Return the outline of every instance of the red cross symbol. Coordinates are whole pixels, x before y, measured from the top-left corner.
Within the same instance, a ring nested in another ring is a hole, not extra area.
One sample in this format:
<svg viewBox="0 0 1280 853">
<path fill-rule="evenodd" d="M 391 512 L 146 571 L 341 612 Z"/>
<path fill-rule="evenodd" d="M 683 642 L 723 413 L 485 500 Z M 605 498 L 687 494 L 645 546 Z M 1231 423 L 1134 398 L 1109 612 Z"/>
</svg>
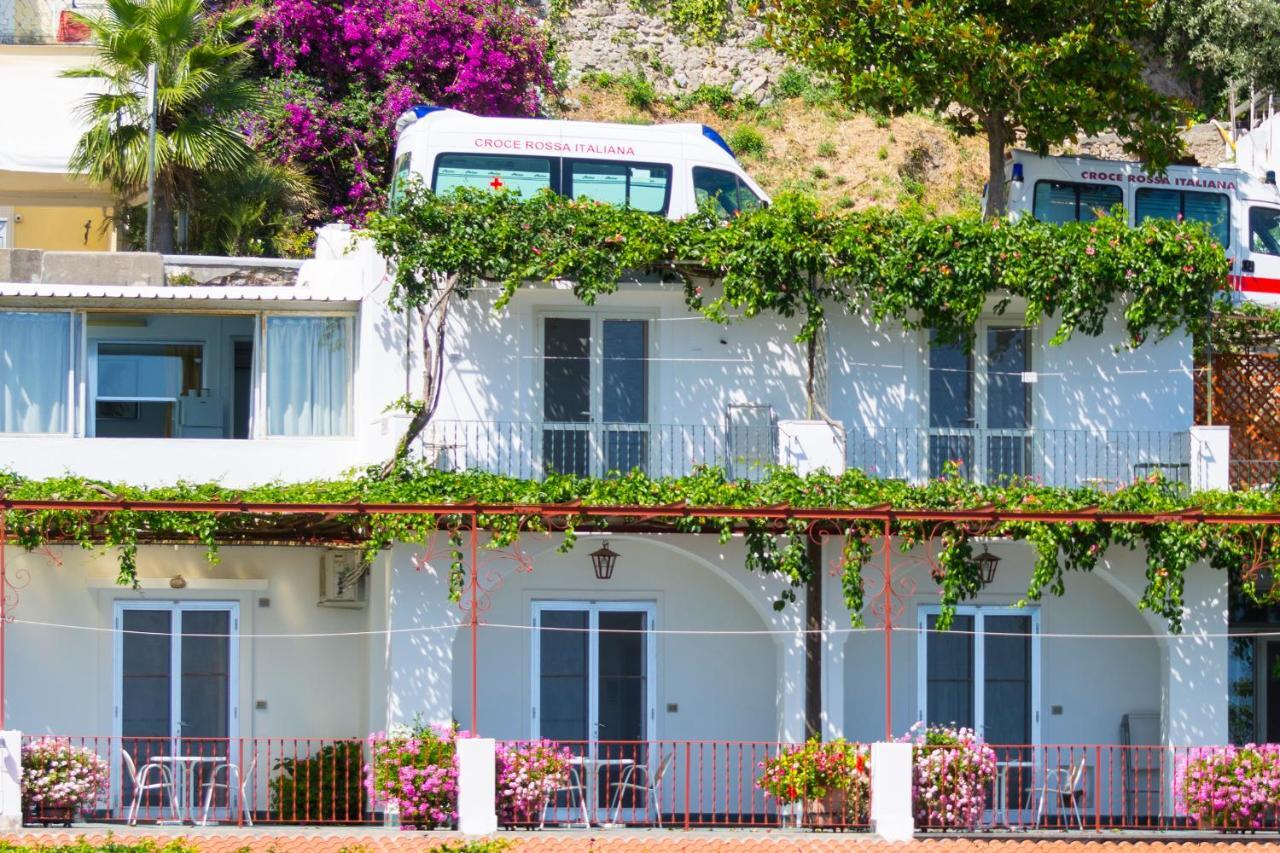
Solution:
<svg viewBox="0 0 1280 853">
<path fill-rule="evenodd" d="M 494 190 L 501 189 L 504 185 L 504 184 L 499 177 L 495 176 L 489 184 Z"/>
</svg>

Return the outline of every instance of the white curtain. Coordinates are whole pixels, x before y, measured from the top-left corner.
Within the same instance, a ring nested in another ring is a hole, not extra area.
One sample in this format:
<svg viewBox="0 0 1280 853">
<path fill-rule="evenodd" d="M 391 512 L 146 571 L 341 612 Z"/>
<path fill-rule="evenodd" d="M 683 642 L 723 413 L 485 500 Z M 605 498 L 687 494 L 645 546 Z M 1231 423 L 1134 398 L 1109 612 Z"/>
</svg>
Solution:
<svg viewBox="0 0 1280 853">
<path fill-rule="evenodd" d="M 67 430 L 70 317 L 69 313 L 0 312 L 0 433 L 61 433 Z"/>
<path fill-rule="evenodd" d="M 268 434 L 280 436 L 337 436 L 349 434 L 350 348 L 347 319 L 332 317 L 273 317 L 267 319 L 267 400 Z"/>
</svg>

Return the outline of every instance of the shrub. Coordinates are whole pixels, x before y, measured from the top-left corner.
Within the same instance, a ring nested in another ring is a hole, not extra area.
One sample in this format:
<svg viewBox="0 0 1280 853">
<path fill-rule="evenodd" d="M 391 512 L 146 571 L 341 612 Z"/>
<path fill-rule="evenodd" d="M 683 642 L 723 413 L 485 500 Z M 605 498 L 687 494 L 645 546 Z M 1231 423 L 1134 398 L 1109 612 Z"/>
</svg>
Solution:
<svg viewBox="0 0 1280 853">
<path fill-rule="evenodd" d="M 986 790 L 994 781 L 996 773 L 996 753 L 970 729 L 939 726 L 923 727 L 917 724 L 900 740 L 913 743 L 913 799 L 916 822 L 923 828 L 975 828 L 981 823 L 986 801 Z"/>
<path fill-rule="evenodd" d="M 457 737 L 466 735 L 450 727 L 415 726 L 373 735 L 369 739 L 371 762 L 365 769 L 367 790 L 371 799 L 396 807 L 403 828 L 437 828 L 450 826 L 456 819 L 458 769 L 455 744 Z"/>
<path fill-rule="evenodd" d="M 24 806 L 85 808 L 92 805 L 106 792 L 108 784 L 108 763 L 92 751 L 55 738 L 42 738 L 25 744 L 22 748 L 22 768 L 21 791 Z"/>
<path fill-rule="evenodd" d="M 496 779 L 500 820 L 505 824 L 531 823 L 538 819 L 553 793 L 567 783 L 572 752 L 548 739 L 535 742 L 511 745 L 499 744 L 496 751 Z"/>
<path fill-rule="evenodd" d="M 618 83 L 622 88 L 627 104 L 636 109 L 644 111 L 649 111 L 658 99 L 658 94 L 652 83 L 645 77 L 638 73 L 627 73 L 618 78 Z"/>
<path fill-rule="evenodd" d="M 1280 806 L 1280 745 L 1268 744 L 1195 751 L 1177 776 L 1187 814 L 1201 825 L 1223 828 L 1260 829 L 1273 819 Z"/>
<path fill-rule="evenodd" d="M 836 156 L 838 152 L 837 147 L 833 141 L 825 140 L 819 144 L 817 151 L 818 157 L 831 158 Z"/>
<path fill-rule="evenodd" d="M 766 149 L 764 137 L 758 129 L 748 124 L 737 128 L 731 133 L 728 143 L 737 155 L 763 156 Z"/>
<path fill-rule="evenodd" d="M 678 111 L 686 110 L 702 104 L 722 116 L 731 115 L 736 105 L 735 97 L 730 87 L 717 84 L 705 84 L 697 87 L 693 91 L 679 99 L 676 105 Z"/>
<path fill-rule="evenodd" d="M 275 763 L 276 773 L 269 782 L 271 812 L 274 819 L 285 821 L 328 822 L 355 822 L 362 818 L 366 805 L 366 790 L 363 780 L 363 745 L 359 740 L 325 745 L 311 756 L 304 758 L 282 758 Z"/>
<path fill-rule="evenodd" d="M 863 823 L 869 818 L 870 796 L 870 777 L 869 750 L 866 746 L 839 740 L 824 742 L 814 739 L 801 746 L 782 751 L 775 757 L 760 763 L 761 774 L 756 784 L 781 804 L 812 803 L 822 800 L 835 791 L 843 792 L 843 809 L 840 818 L 842 823 Z"/>
</svg>

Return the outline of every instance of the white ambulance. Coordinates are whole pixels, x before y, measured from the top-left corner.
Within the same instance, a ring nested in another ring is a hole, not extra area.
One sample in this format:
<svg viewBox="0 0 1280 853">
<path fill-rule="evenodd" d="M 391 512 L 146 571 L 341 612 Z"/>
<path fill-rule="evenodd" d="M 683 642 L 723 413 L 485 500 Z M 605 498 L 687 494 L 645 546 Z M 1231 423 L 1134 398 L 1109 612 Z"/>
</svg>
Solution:
<svg viewBox="0 0 1280 853">
<path fill-rule="evenodd" d="M 1031 152 L 1015 151 L 1006 169 L 1010 214 L 1015 216 L 1029 213 L 1042 222 L 1089 221 L 1121 204 L 1131 225 L 1151 218 L 1192 220 L 1206 223 L 1232 260 L 1232 286 L 1247 300 L 1280 303 L 1280 196 L 1272 170 L 1259 178 L 1242 169 L 1171 166 L 1162 174 L 1148 175 L 1140 163 L 1068 157 L 1041 157 Z"/>
<path fill-rule="evenodd" d="M 693 214 L 704 199 L 714 199 L 723 217 L 767 203 L 768 197 L 739 166 L 731 149 L 714 129 L 698 124 L 635 125 L 539 119 L 481 117 L 450 109 L 420 106 L 405 112 L 396 123 L 398 136 L 391 193 L 392 204 L 407 178 L 413 174 L 436 192 L 447 192 L 459 186 L 510 190 L 528 196 L 546 188 L 568 197 L 623 205 L 675 219 Z"/>
</svg>

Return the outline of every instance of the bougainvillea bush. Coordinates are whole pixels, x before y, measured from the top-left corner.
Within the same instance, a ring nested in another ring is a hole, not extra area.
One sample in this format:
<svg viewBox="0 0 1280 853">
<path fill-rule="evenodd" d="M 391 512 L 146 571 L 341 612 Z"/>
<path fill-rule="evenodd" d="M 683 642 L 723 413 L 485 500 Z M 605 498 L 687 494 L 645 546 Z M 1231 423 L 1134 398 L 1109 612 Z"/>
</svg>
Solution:
<svg viewBox="0 0 1280 853">
<path fill-rule="evenodd" d="M 915 818 L 919 827 L 933 829 L 972 829 L 980 825 L 986 805 L 986 791 L 995 780 L 997 756 L 971 729 L 940 726 L 924 726 L 917 724 L 900 740 L 913 743 L 913 797 Z"/>
<path fill-rule="evenodd" d="M 53 738 L 42 738 L 25 744 L 22 748 L 22 774 L 21 789 L 24 806 L 30 808 L 61 807 L 82 808 L 92 806 L 108 789 L 108 763 L 90 750 Z"/>
<path fill-rule="evenodd" d="M 822 807 L 824 818 L 835 818 L 831 822 L 845 824 L 864 824 L 869 819 L 870 799 L 870 768 L 868 747 L 839 739 L 831 742 L 812 740 L 801 746 L 785 749 L 776 756 L 760 763 L 761 774 L 756 784 L 783 805 L 802 803 L 810 813 Z M 837 809 L 837 814 L 826 814 L 825 805 L 819 806 L 826 799 Z"/>
<path fill-rule="evenodd" d="M 403 829 L 450 827 L 457 818 L 457 793 L 458 771 L 456 740 L 468 734 L 451 727 L 416 725 L 370 735 L 369 741 L 371 762 L 365 769 L 365 783 L 372 801 L 395 808 Z"/>
<path fill-rule="evenodd" d="M 1192 751 L 1178 775 L 1178 785 L 1187 815 L 1202 826 L 1223 828 L 1260 829 L 1275 823 L 1280 814 L 1280 744 L 1254 745 Z"/>
<path fill-rule="evenodd" d="M 541 740 L 527 743 L 499 744 L 496 749 L 496 776 L 499 816 L 503 824 L 528 824 L 538 821 L 554 792 L 568 783 L 572 754 L 569 749 L 549 740 Z"/>
<path fill-rule="evenodd" d="M 272 0 L 257 23 L 254 37 L 272 107 L 247 120 L 253 141 L 282 161 L 291 161 L 307 170 L 331 208 L 324 213 L 357 222 L 383 201 L 390 174 L 395 120 L 406 108 L 419 103 L 448 106 L 483 115 L 531 116 L 537 113 L 542 95 L 553 90 L 546 38 L 536 19 L 521 5 L 504 0 Z"/>
</svg>

